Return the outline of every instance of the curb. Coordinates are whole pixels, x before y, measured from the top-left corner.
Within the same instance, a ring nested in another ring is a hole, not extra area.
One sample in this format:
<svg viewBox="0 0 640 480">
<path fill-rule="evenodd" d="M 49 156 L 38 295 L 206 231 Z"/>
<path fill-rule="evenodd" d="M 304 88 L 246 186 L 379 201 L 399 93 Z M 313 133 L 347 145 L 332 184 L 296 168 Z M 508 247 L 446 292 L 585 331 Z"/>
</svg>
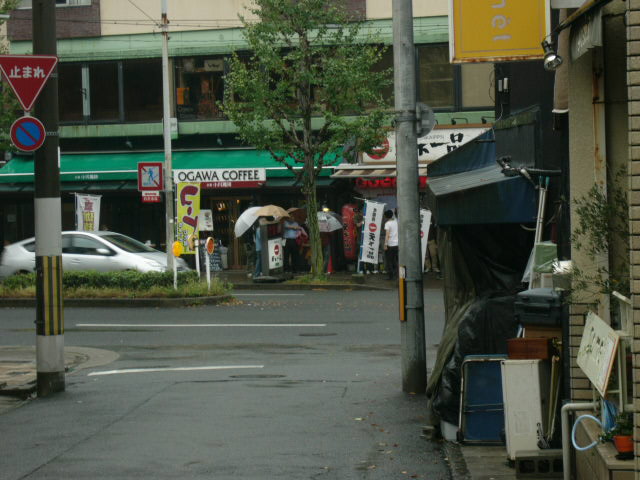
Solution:
<svg viewBox="0 0 640 480">
<path fill-rule="evenodd" d="M 266 290 L 347 290 L 372 290 L 385 291 L 392 290 L 392 288 L 382 287 L 370 285 L 354 284 L 297 284 L 275 283 L 244 283 L 240 284 L 233 284 L 233 288 L 239 290 L 255 289 Z"/>
<path fill-rule="evenodd" d="M 460 445 L 454 442 L 444 440 L 442 448 L 443 452 L 450 471 L 451 480 L 471 480 L 471 475 L 469 471 L 463 454 L 461 450 Z"/>
<path fill-rule="evenodd" d="M 232 299 L 233 295 L 219 295 L 221 296 L 201 297 L 156 298 L 106 298 L 84 299 L 64 299 L 64 307 L 86 308 L 95 307 L 103 308 L 108 307 L 139 307 L 143 308 L 156 307 L 169 307 L 173 308 L 206 305 L 215 305 Z M 30 298 L 28 299 L 4 299 L 0 300 L 0 308 L 12 307 L 17 308 L 35 307 L 36 303 L 35 299 Z"/>
</svg>

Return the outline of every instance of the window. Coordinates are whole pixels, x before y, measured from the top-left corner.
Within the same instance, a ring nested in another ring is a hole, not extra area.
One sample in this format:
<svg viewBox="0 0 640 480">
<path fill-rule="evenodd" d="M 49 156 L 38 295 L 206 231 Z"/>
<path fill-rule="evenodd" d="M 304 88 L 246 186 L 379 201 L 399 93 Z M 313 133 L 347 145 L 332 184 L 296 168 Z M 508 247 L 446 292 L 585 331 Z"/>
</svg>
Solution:
<svg viewBox="0 0 640 480">
<path fill-rule="evenodd" d="M 78 64 L 61 64 L 58 66 L 59 86 L 59 118 L 61 122 L 79 122 L 84 119 L 83 106 L 83 100 L 85 97 L 85 91 L 82 80 L 82 65 Z"/>
<path fill-rule="evenodd" d="M 495 103 L 493 97 L 493 63 L 475 63 L 473 64 L 463 64 L 460 69 L 461 75 L 461 89 L 462 105 L 466 108 L 492 107 Z"/>
<path fill-rule="evenodd" d="M 481 63 L 454 65 L 449 62 L 449 54 L 448 45 L 443 44 L 417 46 L 418 67 L 418 99 L 437 110 L 494 109 L 494 102 L 492 92 L 493 63 Z"/>
<path fill-rule="evenodd" d="M 115 121 L 120 118 L 119 103 L 119 86 L 118 63 L 97 63 L 89 66 L 89 81 L 90 115 L 90 120 Z"/>
<path fill-rule="evenodd" d="M 59 64 L 59 116 L 61 122 L 81 122 L 150 121 L 157 122 L 162 121 L 162 75 L 160 59 L 94 63 L 88 64 Z"/>
<path fill-rule="evenodd" d="M 176 93 L 177 115 L 179 119 L 204 119 L 221 118 L 222 114 L 217 105 L 217 101 L 222 101 L 224 92 L 223 78 L 225 61 L 223 57 L 198 57 L 194 58 L 184 58 L 176 62 Z"/>
<path fill-rule="evenodd" d="M 56 6 L 91 6 L 91 0 L 55 0 Z M 28 9 L 32 8 L 32 0 L 20 0 L 17 8 L 24 9 Z"/>
<path fill-rule="evenodd" d="M 100 242 L 92 238 L 81 235 L 73 235 L 70 242 L 63 242 L 62 249 L 63 253 L 67 253 L 85 255 L 112 255 L 113 253 L 110 249 Z"/>
<path fill-rule="evenodd" d="M 162 91 L 162 64 L 160 58 L 151 60 L 141 60 L 123 63 L 124 121 L 162 121 L 163 114 Z"/>
<path fill-rule="evenodd" d="M 452 109 L 455 105 L 455 75 L 454 66 L 449 61 L 449 53 L 447 45 L 426 45 L 418 47 L 418 76 L 419 80 L 418 95 L 420 100 L 435 109 Z"/>
<path fill-rule="evenodd" d="M 393 62 L 394 64 L 393 54 L 393 47 L 388 47 L 383 54 L 381 60 L 377 63 L 373 69 L 374 72 L 381 72 L 386 71 L 390 69 L 393 73 Z M 387 86 L 382 88 L 382 95 L 389 105 L 393 105 L 394 101 L 394 86 L 392 80 Z M 391 76 L 393 76 L 392 72 Z"/>
</svg>

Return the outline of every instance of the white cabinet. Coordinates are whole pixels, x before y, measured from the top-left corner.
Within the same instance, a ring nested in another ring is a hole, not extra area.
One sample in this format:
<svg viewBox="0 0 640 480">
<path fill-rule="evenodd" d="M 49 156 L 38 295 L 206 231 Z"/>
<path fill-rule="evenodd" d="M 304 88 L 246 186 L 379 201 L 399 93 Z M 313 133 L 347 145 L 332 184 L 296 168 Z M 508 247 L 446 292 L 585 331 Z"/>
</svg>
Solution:
<svg viewBox="0 0 640 480">
<path fill-rule="evenodd" d="M 505 427 L 507 454 L 511 460 L 515 460 L 516 451 L 529 451 L 538 449 L 538 430 L 543 432 L 547 417 L 548 408 L 549 376 L 548 364 L 540 360 L 502 360 L 501 366 L 505 420 Z"/>
</svg>

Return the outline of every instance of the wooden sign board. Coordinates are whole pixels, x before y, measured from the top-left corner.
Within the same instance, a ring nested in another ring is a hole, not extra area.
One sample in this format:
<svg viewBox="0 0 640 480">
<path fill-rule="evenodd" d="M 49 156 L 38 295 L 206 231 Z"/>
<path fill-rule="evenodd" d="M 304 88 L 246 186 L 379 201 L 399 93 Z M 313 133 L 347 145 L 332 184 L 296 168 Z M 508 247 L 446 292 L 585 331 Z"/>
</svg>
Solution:
<svg viewBox="0 0 640 480">
<path fill-rule="evenodd" d="M 583 334 L 577 358 L 577 363 L 601 395 L 605 396 L 611 372 L 615 359 L 620 337 L 616 332 L 593 312 L 589 312 L 587 317 Z"/>
</svg>

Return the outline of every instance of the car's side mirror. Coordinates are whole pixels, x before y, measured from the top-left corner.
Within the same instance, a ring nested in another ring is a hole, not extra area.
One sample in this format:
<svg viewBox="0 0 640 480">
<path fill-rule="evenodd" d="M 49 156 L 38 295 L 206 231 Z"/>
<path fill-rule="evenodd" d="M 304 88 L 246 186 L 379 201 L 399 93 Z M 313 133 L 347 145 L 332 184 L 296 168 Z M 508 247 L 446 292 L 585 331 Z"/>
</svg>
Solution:
<svg viewBox="0 0 640 480">
<path fill-rule="evenodd" d="M 110 249 L 106 248 L 98 248 L 96 251 L 97 253 L 101 255 L 108 256 L 112 255 L 112 251 Z"/>
</svg>

